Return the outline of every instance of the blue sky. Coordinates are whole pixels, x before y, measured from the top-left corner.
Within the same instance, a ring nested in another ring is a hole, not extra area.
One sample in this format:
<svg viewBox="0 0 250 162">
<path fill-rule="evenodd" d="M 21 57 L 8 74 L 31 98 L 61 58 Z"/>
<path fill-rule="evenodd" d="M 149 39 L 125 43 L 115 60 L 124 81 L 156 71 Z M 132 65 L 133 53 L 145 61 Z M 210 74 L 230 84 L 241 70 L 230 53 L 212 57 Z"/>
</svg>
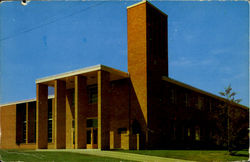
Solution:
<svg viewBox="0 0 250 162">
<path fill-rule="evenodd" d="M 98 64 L 102 64 L 125 71 L 127 71 L 127 30 L 126 7 L 137 2 L 135 1 L 125 1 L 121 2 L 109 1 L 82 2 L 78 1 L 70 2 L 36 2 L 32 1 L 27 6 L 23 6 L 18 2 L 5 2 L 0 4 L 0 63 L 1 67 L 0 94 L 0 104 L 21 100 L 33 98 L 36 96 L 36 91 L 35 80 L 47 76 Z M 248 2 L 197 2 L 151 1 L 151 3 L 168 15 L 169 51 L 169 76 L 174 79 L 212 93 L 217 95 L 221 91 L 230 84 L 235 92 L 238 92 L 237 97 L 244 100 L 240 103 L 248 106 L 249 96 L 249 29 Z"/>
</svg>

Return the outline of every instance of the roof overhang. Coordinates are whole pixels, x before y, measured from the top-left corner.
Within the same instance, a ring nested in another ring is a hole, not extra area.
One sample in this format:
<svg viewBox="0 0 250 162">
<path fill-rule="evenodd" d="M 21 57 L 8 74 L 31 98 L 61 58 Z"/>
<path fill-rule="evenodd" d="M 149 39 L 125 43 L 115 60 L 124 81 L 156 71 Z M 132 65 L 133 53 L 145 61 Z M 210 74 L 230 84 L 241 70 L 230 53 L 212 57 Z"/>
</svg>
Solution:
<svg viewBox="0 0 250 162">
<path fill-rule="evenodd" d="M 167 17 L 168 17 L 168 15 L 155 6 L 153 4 L 146 0 L 142 0 L 142 1 L 126 7 L 128 8 L 126 9 L 129 9 L 137 6 L 145 3 L 148 4 L 157 10 L 162 14 Z"/>
<path fill-rule="evenodd" d="M 232 102 L 226 99 L 221 97 L 208 92 L 202 90 L 189 85 L 173 79 L 165 76 L 162 76 L 162 80 L 166 81 L 171 83 L 182 87 L 196 92 L 202 94 L 206 95 L 219 100 L 226 102 L 230 102 L 230 104 L 235 105 L 237 106 L 245 109 L 249 109 L 249 108 L 243 105 Z"/>
<path fill-rule="evenodd" d="M 66 81 L 71 79 L 78 75 L 85 76 L 89 78 L 90 79 L 96 77 L 97 70 L 98 71 L 105 71 L 110 73 L 110 80 L 117 80 L 127 78 L 129 77 L 128 73 L 106 66 L 100 64 L 98 65 L 92 66 L 76 70 L 63 73 L 46 77 L 39 79 L 36 80 L 36 84 L 40 83 L 47 84 L 51 86 L 52 86 L 54 80 L 66 80 Z"/>
<path fill-rule="evenodd" d="M 36 98 L 31 99 L 23 100 L 12 102 L 10 102 L 5 104 L 1 104 L 0 107 L 8 106 L 13 105 L 22 104 L 31 102 L 35 102 L 36 100 Z M 49 94 L 48 99 L 50 99 L 54 98 L 54 95 L 50 95 Z"/>
</svg>

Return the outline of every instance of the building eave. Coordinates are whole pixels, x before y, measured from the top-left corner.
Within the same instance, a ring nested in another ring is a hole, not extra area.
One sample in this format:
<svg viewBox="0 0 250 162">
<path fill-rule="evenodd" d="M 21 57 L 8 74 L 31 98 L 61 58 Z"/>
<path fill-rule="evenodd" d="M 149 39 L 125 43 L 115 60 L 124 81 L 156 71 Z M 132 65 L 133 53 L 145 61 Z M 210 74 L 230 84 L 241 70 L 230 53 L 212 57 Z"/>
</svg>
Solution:
<svg viewBox="0 0 250 162">
<path fill-rule="evenodd" d="M 175 84 L 179 86 L 183 87 L 196 92 L 199 93 L 206 95 L 219 100 L 226 102 L 230 102 L 231 105 L 235 105 L 244 109 L 245 109 L 249 110 L 250 109 L 246 106 L 232 102 L 226 99 L 221 97 L 208 92 L 202 90 L 189 85 L 179 81 L 173 79 L 165 76 L 164 77 L 163 75 L 162 80 L 169 82 L 173 84 Z"/>
<path fill-rule="evenodd" d="M 111 73 L 117 75 L 121 76 L 125 78 L 129 77 L 128 76 L 128 73 L 122 71 L 106 66 L 100 64 L 98 65 L 92 66 L 75 70 L 63 73 L 50 76 L 42 78 L 36 80 L 36 84 L 41 83 L 47 82 L 50 81 L 64 78 L 69 77 L 75 76 L 77 75 L 81 75 L 87 73 L 96 71 L 101 70 L 103 70 Z"/>
<path fill-rule="evenodd" d="M 36 98 L 34 98 L 25 100 L 10 102 L 5 104 L 1 104 L 0 107 L 8 106 L 13 105 L 27 103 L 36 101 Z M 48 99 L 50 99 L 54 98 L 54 95 L 50 95 L 49 94 Z"/>
<path fill-rule="evenodd" d="M 134 7 L 147 2 L 146 0 L 142 0 L 142 1 L 129 6 L 127 6 L 127 9 Z"/>
<path fill-rule="evenodd" d="M 129 9 L 135 7 L 144 3 L 147 3 L 148 4 L 157 10 L 162 14 L 166 16 L 167 18 L 168 16 L 168 15 L 153 5 L 153 4 L 146 0 L 142 0 L 142 1 L 132 5 L 128 6 L 127 9 Z"/>
</svg>

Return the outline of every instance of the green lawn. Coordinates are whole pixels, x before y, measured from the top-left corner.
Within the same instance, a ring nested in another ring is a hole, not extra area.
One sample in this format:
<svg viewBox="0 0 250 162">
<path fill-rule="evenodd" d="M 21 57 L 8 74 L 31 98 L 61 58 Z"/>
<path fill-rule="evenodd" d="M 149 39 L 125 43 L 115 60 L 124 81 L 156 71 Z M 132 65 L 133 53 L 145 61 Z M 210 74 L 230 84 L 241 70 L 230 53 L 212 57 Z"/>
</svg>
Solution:
<svg viewBox="0 0 250 162">
<path fill-rule="evenodd" d="M 52 162 L 52 161 L 56 162 L 71 161 L 91 161 L 89 162 L 102 161 L 114 162 L 127 161 L 113 158 L 101 157 L 69 152 L 45 151 L 40 152 L 32 150 L 0 150 L 0 160 L 7 161 L 22 161 L 26 162 L 41 161 Z M 119 151 L 146 155 L 150 155 L 164 157 L 180 159 L 192 160 L 197 161 L 226 161 L 247 160 L 248 158 L 248 150 L 240 151 L 234 156 L 230 156 L 227 151 L 221 150 L 138 150 L 140 151 L 132 150 L 117 150 Z"/>
<path fill-rule="evenodd" d="M 147 155 L 159 156 L 164 157 L 180 159 L 188 160 L 201 161 L 229 161 L 244 160 L 248 160 L 248 150 L 240 151 L 234 156 L 229 155 L 227 151 L 223 150 L 138 150 L 140 151 L 134 150 L 118 150 L 124 152 L 140 154 Z"/>
<path fill-rule="evenodd" d="M 102 157 L 86 155 L 77 153 L 63 152 L 55 152 L 57 151 L 49 152 L 39 152 L 32 150 L 4 150 L 0 149 L 0 160 L 7 161 L 15 161 L 34 162 L 64 162 L 68 161 L 72 162 L 83 161 L 94 162 L 99 161 L 104 162 L 102 161 L 111 162 L 115 162 L 126 161 L 112 158 Z"/>
</svg>

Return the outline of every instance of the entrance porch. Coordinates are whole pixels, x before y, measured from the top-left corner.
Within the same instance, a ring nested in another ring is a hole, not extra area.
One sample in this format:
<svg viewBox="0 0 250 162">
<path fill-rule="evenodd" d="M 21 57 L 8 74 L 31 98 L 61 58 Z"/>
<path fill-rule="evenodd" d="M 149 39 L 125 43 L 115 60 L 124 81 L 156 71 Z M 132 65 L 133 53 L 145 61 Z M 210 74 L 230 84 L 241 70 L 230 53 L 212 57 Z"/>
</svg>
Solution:
<svg viewBox="0 0 250 162">
<path fill-rule="evenodd" d="M 128 77 L 127 73 L 101 65 L 97 65 L 92 67 L 48 77 L 36 80 L 37 89 L 36 110 L 36 149 L 45 149 L 49 148 L 60 149 L 82 149 L 87 148 L 110 149 L 110 112 L 111 112 L 109 104 L 110 94 L 111 89 L 110 86 L 110 81 L 122 79 Z M 52 109 L 50 114 L 48 108 L 48 87 L 54 87 L 54 98 L 52 102 Z M 48 134 L 52 134 L 51 141 L 48 142 Z M 51 121 L 49 123 L 47 119 L 51 113 Z"/>
</svg>

